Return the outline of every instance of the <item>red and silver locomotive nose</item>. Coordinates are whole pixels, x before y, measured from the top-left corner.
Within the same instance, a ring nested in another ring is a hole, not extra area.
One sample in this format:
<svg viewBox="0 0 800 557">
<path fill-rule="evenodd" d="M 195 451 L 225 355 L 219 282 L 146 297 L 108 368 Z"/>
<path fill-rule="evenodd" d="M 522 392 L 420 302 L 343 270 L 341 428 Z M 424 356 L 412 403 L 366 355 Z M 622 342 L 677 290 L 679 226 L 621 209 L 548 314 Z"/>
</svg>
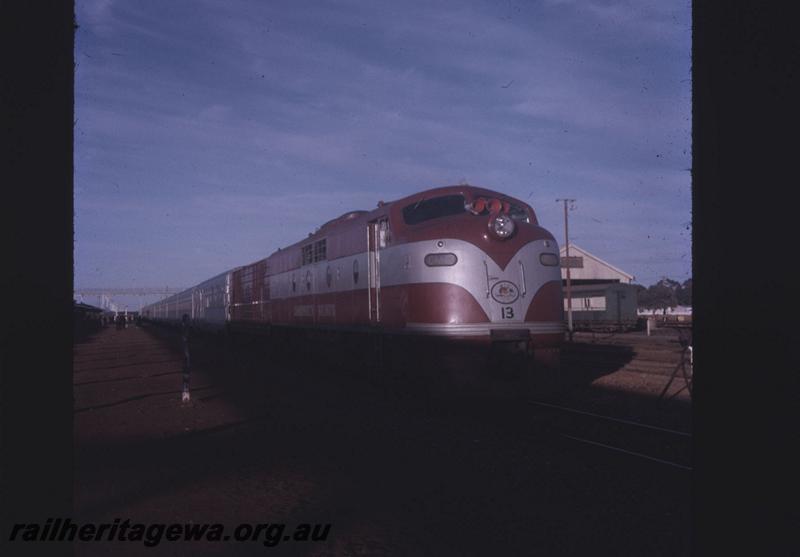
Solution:
<svg viewBox="0 0 800 557">
<path fill-rule="evenodd" d="M 510 216 L 506 214 L 499 214 L 491 218 L 489 222 L 489 229 L 498 239 L 506 239 L 511 237 L 516 230 L 516 224 Z"/>
</svg>

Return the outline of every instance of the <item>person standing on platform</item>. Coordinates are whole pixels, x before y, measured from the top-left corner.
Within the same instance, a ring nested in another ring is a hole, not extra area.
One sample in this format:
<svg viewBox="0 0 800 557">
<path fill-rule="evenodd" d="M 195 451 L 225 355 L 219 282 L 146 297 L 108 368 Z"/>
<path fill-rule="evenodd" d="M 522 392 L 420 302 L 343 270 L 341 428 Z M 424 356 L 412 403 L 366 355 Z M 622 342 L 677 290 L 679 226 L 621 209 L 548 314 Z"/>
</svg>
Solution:
<svg viewBox="0 0 800 557">
<path fill-rule="evenodd" d="M 190 319 L 188 314 L 183 314 L 182 319 L 181 331 L 184 359 L 182 374 L 183 379 L 182 396 L 182 402 L 190 402 L 190 397 L 189 387 L 190 379 L 190 356 L 189 349 L 190 327 Z"/>
</svg>

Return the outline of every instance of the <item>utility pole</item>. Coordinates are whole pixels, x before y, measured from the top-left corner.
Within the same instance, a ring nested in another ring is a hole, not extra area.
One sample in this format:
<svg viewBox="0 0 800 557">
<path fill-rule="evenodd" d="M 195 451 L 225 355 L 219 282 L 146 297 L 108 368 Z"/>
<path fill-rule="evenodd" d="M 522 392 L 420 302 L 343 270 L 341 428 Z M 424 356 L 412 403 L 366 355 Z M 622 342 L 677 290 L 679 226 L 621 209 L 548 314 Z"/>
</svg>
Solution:
<svg viewBox="0 0 800 557">
<path fill-rule="evenodd" d="M 576 199 L 557 199 L 556 202 L 563 202 L 564 206 L 565 232 L 565 238 L 566 258 L 567 262 L 566 269 L 567 308 L 568 316 L 568 328 L 569 342 L 572 342 L 573 338 L 572 300 L 571 293 L 571 273 L 570 275 L 571 262 L 569 252 L 568 218 L 568 204 L 574 203 Z"/>
</svg>

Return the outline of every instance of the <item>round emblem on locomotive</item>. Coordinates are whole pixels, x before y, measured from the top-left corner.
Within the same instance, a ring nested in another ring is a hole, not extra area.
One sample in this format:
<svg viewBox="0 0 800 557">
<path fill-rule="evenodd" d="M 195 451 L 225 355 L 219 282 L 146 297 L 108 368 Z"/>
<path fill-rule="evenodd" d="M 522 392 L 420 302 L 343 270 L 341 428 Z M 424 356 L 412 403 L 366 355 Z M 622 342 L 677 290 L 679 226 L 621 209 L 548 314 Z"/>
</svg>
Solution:
<svg viewBox="0 0 800 557">
<path fill-rule="evenodd" d="M 496 301 L 503 304 L 510 304 L 517 300 L 519 296 L 519 291 L 516 285 L 509 281 L 499 281 L 491 288 L 491 296 Z"/>
</svg>

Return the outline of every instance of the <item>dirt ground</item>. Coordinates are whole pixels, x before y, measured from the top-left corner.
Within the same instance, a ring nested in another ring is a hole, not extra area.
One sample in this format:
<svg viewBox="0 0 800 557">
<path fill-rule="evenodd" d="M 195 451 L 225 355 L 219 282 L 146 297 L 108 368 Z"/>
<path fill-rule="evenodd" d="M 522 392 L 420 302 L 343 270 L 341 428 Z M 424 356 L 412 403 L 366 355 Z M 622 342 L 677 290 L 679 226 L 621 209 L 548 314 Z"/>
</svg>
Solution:
<svg viewBox="0 0 800 557">
<path fill-rule="evenodd" d="M 75 555 L 298 555 L 321 556 L 376 555 L 687 555 L 691 546 L 691 472 L 556 439 L 538 426 L 532 408 L 513 402 L 446 400 L 427 394 L 401 394 L 365 371 L 348 371 L 347 363 L 315 360 L 312 347 L 295 363 L 274 363 L 262 352 L 251 350 L 244 361 L 231 362 L 210 338 L 194 337 L 190 404 L 180 402 L 182 356 L 177 332 L 168 329 L 131 327 L 122 331 L 108 328 L 74 348 L 75 521 L 184 524 L 223 523 L 229 535 L 239 523 L 285 523 L 288 534 L 300 523 L 331 523 L 327 541 L 283 541 L 269 548 L 259 541 L 164 541 L 149 549 L 140 542 L 79 542 Z M 669 377 L 631 367 L 646 352 L 639 347 L 598 375 L 584 370 L 585 378 L 557 401 L 572 404 L 673 427 L 691 427 L 687 393 L 656 398 Z"/>
</svg>

